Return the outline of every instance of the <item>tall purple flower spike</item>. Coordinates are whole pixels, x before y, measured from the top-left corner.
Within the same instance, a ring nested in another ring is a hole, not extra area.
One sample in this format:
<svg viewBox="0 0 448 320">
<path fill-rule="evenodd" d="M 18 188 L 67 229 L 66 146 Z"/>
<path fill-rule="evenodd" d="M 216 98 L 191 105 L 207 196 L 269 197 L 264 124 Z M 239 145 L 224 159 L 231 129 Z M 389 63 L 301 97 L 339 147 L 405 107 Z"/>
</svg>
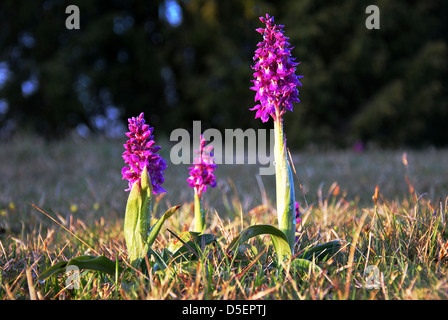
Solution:
<svg viewBox="0 0 448 320">
<path fill-rule="evenodd" d="M 199 197 L 201 197 L 202 193 L 206 191 L 208 185 L 214 188 L 216 185 L 216 180 L 213 171 L 218 167 L 214 164 L 213 155 L 211 152 L 212 146 L 210 145 L 206 146 L 206 141 L 202 134 L 200 137 L 200 150 L 195 152 L 200 156 L 195 159 L 192 167 L 189 167 L 190 171 L 189 172 L 190 176 L 187 180 L 189 186 L 195 189 Z"/>
<path fill-rule="evenodd" d="M 289 38 L 283 35 L 283 25 L 274 25 L 274 18 L 266 14 L 266 18 L 260 17 L 261 22 L 265 23 L 267 27 L 255 29 L 263 35 L 263 41 L 258 43 L 254 58 L 255 63 L 252 67 L 255 71 L 253 75 L 255 79 L 250 81 L 255 85 L 249 89 L 256 91 L 255 100 L 260 102 L 255 107 L 249 110 L 257 110 L 255 118 L 261 118 L 262 122 L 267 122 L 270 114 L 275 121 L 277 116 L 283 115 L 287 110 L 292 111 L 294 102 L 300 102 L 297 86 L 301 86 L 299 79 L 304 76 L 295 76 L 296 66 L 300 63 L 292 62 L 296 59 L 290 56 L 292 48 L 288 42 Z"/>
<path fill-rule="evenodd" d="M 138 181 L 139 184 L 141 175 L 146 165 L 150 177 L 154 194 L 167 192 L 160 186 L 164 181 L 163 172 L 167 166 L 165 160 L 156 152 L 162 148 L 154 145 L 153 128 L 146 124 L 144 118 L 144 113 L 141 113 L 137 118 L 135 117 L 128 119 L 129 125 L 128 124 L 129 130 L 126 134 L 129 139 L 124 146 L 125 150 L 122 156 L 125 162 L 128 166 L 123 167 L 122 171 L 123 179 L 127 179 L 129 182 L 129 188 L 125 190 L 127 191 L 131 190 L 134 183 Z"/>
</svg>

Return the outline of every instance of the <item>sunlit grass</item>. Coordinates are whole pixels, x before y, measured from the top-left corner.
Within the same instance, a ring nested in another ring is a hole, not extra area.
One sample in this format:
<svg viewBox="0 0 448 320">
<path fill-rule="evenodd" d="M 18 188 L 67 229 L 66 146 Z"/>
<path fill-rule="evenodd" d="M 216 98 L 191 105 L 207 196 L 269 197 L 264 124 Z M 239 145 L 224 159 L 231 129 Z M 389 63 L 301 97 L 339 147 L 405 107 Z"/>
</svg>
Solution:
<svg viewBox="0 0 448 320">
<path fill-rule="evenodd" d="M 448 152 L 432 150 L 369 151 L 362 153 L 336 151 L 295 153 L 293 158 L 296 171 L 296 197 L 301 206 L 302 220 L 296 252 L 300 252 L 310 245 L 337 239 L 345 240 L 346 244 L 336 256 L 321 265 L 322 273 L 273 269 L 272 250 L 268 237 L 255 238 L 249 242 L 247 254 L 243 261 L 231 261 L 226 254 L 227 245 L 244 228 L 254 224 L 276 224 L 274 182 L 274 176 L 257 177 L 258 165 L 224 165 L 217 168 L 218 187 L 207 190 L 205 198 L 208 211 L 208 232 L 218 236 L 215 245 L 205 247 L 199 263 L 189 267 L 177 265 L 175 275 L 168 273 L 136 273 L 131 286 L 120 274 L 118 279 L 94 272 L 82 272 L 81 289 L 65 290 L 65 275 L 53 277 L 42 283 L 37 283 L 36 276 L 55 262 L 86 254 L 93 254 L 92 249 L 125 266 L 127 257 L 122 230 L 127 193 L 123 191 L 127 183 L 120 178 L 122 142 L 97 139 L 78 141 L 67 140 L 51 143 L 27 137 L 10 143 L 1 143 L 0 191 L 0 299 L 305 299 L 448 299 L 447 271 L 448 257 L 447 205 L 448 185 Z M 153 249 L 160 250 L 174 238 L 166 229 L 179 233 L 191 228 L 193 216 L 193 194 L 185 180 L 188 176 L 187 165 L 173 166 L 168 162 L 164 186 L 168 193 L 157 198 L 156 217 L 172 206 L 181 204 L 179 211 L 167 221 L 157 239 Z M 366 269 L 372 265 L 378 266 L 378 289 L 366 289 Z M 79 240 L 29 204 L 35 204 L 84 241 Z M 371 197 L 378 184 L 379 194 L 376 207 Z M 169 159 L 169 146 L 162 149 L 164 158 Z"/>
</svg>

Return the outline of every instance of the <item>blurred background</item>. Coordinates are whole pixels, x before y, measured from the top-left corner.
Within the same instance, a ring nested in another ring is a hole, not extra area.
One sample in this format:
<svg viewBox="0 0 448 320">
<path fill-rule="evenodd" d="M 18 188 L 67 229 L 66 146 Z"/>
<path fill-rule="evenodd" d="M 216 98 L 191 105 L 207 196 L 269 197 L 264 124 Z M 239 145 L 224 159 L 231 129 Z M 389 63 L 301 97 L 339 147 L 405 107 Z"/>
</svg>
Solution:
<svg viewBox="0 0 448 320">
<path fill-rule="evenodd" d="M 254 92 L 250 90 L 254 49 L 262 37 L 254 30 L 263 26 L 257 17 L 267 14 L 274 15 L 276 24 L 285 25 L 284 31 L 294 48 L 292 52 L 300 63 L 297 73 L 303 75 L 299 104 L 284 117 L 289 147 L 298 149 L 312 145 L 362 148 L 371 144 L 386 148 L 407 146 L 418 147 L 429 146 L 442 147 L 447 145 L 448 102 L 448 1 L 439 0 L 417 1 L 405 0 L 362 1 L 284 0 L 267 1 L 247 0 L 141 0 L 65 1 L 61 0 L 27 1 L 2 0 L 0 7 L 0 139 L 6 139 L 21 131 L 53 139 L 75 134 L 86 138 L 97 134 L 123 137 L 128 118 L 144 111 L 148 123 L 156 128 L 155 135 L 168 137 L 175 128 L 192 129 L 193 120 L 202 120 L 202 128 L 271 128 L 272 122 L 264 124 L 249 109 L 254 106 Z M 380 30 L 368 30 L 364 24 L 368 16 L 364 11 L 372 3 L 380 8 Z M 65 23 L 68 16 L 65 12 L 67 5 L 77 5 L 80 11 L 80 29 L 67 30 Z"/>
</svg>

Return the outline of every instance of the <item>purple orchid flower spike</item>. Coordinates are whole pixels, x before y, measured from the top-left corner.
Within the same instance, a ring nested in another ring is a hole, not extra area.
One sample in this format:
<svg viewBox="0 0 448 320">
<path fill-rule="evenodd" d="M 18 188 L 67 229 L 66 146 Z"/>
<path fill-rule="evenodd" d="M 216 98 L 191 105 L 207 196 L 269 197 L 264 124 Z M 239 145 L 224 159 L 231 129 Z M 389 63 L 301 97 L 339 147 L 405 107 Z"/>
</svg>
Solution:
<svg viewBox="0 0 448 320">
<path fill-rule="evenodd" d="M 141 174 L 146 166 L 147 168 L 152 186 L 152 190 L 154 194 L 163 193 L 167 191 L 160 186 L 164 181 L 163 172 L 167 167 L 166 162 L 157 152 L 160 150 L 161 146 L 154 146 L 155 142 L 153 139 L 153 128 L 146 124 L 144 118 L 144 113 L 142 113 L 137 117 L 133 117 L 128 120 L 129 124 L 129 130 L 126 134 L 129 139 L 124 146 L 125 150 L 122 156 L 125 162 L 128 166 L 123 167 L 122 171 L 123 179 L 127 179 L 129 182 L 129 187 L 126 191 L 131 190 L 134 183 L 138 181 L 140 183 Z"/>
<path fill-rule="evenodd" d="M 295 213 L 296 223 L 299 224 L 302 220 L 302 213 L 300 211 L 300 206 L 298 202 L 296 200 L 295 202 Z"/>
<path fill-rule="evenodd" d="M 260 17 L 260 21 L 265 24 L 264 28 L 255 29 L 263 35 L 263 39 L 258 45 L 253 59 L 255 63 L 252 67 L 254 74 L 253 86 L 249 89 L 256 91 L 255 100 L 260 102 L 250 110 L 256 111 L 255 118 L 260 118 L 265 123 L 272 117 L 274 124 L 274 156 L 275 160 L 277 211 L 279 227 L 286 235 L 292 252 L 294 251 L 294 238 L 296 221 L 294 208 L 295 200 L 294 187 L 291 168 L 287 156 L 286 138 L 283 131 L 283 115 L 287 110 L 293 111 L 293 102 L 300 102 L 298 88 L 302 84 L 298 79 L 302 77 L 295 74 L 298 63 L 294 62 L 295 58 L 291 56 L 292 47 L 283 33 L 283 25 L 276 25 L 273 18 L 266 13 L 266 17 Z"/>
<path fill-rule="evenodd" d="M 291 50 L 293 49 L 288 42 L 289 38 L 283 35 L 283 25 L 278 25 L 274 24 L 274 18 L 266 14 L 266 17 L 260 17 L 261 22 L 265 23 L 266 27 L 255 30 L 263 35 L 263 41 L 258 43 L 254 58 L 255 63 L 252 67 L 255 71 L 253 75 L 255 79 L 251 80 L 254 85 L 251 89 L 256 91 L 255 100 L 260 102 L 250 110 L 256 110 L 256 114 L 255 118 L 261 118 L 262 122 L 267 122 L 270 115 L 274 120 L 286 112 L 286 110 L 293 111 L 293 102 L 300 102 L 298 97 L 299 93 L 297 87 L 302 85 L 298 79 L 303 77 L 295 75 L 296 67 L 299 63 L 294 62 L 295 58 L 291 57 Z"/>
<path fill-rule="evenodd" d="M 213 154 L 210 150 L 214 147 L 211 145 L 206 146 L 206 141 L 202 134 L 200 137 L 200 149 L 196 152 L 199 156 L 195 158 L 195 160 L 192 167 L 189 167 L 190 171 L 189 172 L 190 176 L 187 180 L 190 187 L 194 188 L 197 193 L 201 198 L 203 192 L 207 191 L 207 186 L 214 187 L 216 186 L 216 179 L 213 173 L 217 166 L 214 163 Z"/>
<path fill-rule="evenodd" d="M 189 167 L 190 171 L 189 172 L 190 175 L 187 180 L 190 187 L 194 188 L 194 210 L 195 222 L 194 229 L 198 232 L 203 232 L 206 224 L 205 220 L 205 212 L 202 206 L 202 194 L 207 190 L 207 186 L 216 187 L 216 179 L 213 173 L 217 166 L 214 163 L 213 155 L 211 150 L 214 146 L 210 145 L 206 146 L 206 141 L 202 134 L 200 137 L 200 150 L 195 152 L 199 155 L 195 160 L 192 167 Z"/>
</svg>

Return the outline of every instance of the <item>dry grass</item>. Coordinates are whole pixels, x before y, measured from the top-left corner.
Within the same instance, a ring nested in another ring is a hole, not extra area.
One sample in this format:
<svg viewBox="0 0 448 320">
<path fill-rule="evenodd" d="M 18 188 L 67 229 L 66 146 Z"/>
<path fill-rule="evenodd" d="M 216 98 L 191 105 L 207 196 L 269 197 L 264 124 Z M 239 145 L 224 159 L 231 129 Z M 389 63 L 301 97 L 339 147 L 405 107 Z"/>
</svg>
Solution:
<svg viewBox="0 0 448 320">
<path fill-rule="evenodd" d="M 178 265 L 177 274 L 137 273 L 131 284 L 125 282 L 124 274 L 116 278 L 93 272 L 82 272 L 80 290 L 65 289 L 65 275 L 51 278 L 44 283 L 38 283 L 35 278 L 47 267 L 58 261 L 93 252 L 89 247 L 113 260 L 117 257 L 121 265 L 126 265 L 126 252 L 122 231 L 124 209 L 127 198 L 126 185 L 120 176 L 122 141 L 63 141 L 49 144 L 32 138 L 21 138 L 14 143 L 1 143 L 0 224 L 0 299 L 277 299 L 448 299 L 448 233 L 447 229 L 448 211 L 447 151 L 407 151 L 405 159 L 402 151 L 375 151 L 358 154 L 350 152 L 311 152 L 295 154 L 294 161 L 297 172 L 297 196 L 303 213 L 297 252 L 313 244 L 338 239 L 345 240 L 346 244 L 338 254 L 321 265 L 322 272 L 300 272 L 286 268 L 280 271 L 272 266 L 272 248 L 267 237 L 256 238 L 250 243 L 255 249 L 246 261 L 230 261 L 225 254 L 226 245 L 246 226 L 265 223 L 276 225 L 274 185 L 274 177 L 265 176 L 257 179 L 258 166 L 219 166 L 217 173 L 219 187 L 207 191 L 208 219 L 208 232 L 218 236 L 215 245 L 206 247 L 199 264 L 188 267 Z M 185 166 L 170 166 L 165 173 L 167 194 L 157 199 L 156 216 L 170 206 L 181 204 L 179 212 L 169 219 L 157 239 L 154 249 L 160 251 L 173 238 L 166 228 L 178 233 L 189 228 L 192 222 L 192 192 L 185 182 L 188 173 Z M 373 264 L 378 270 L 378 289 L 367 289 L 365 272 Z M 41 208 L 87 243 L 82 243 L 30 205 L 27 201 Z M 377 204 L 371 199 L 377 184 L 379 188 Z M 169 147 L 164 157 L 169 160 Z"/>
</svg>

